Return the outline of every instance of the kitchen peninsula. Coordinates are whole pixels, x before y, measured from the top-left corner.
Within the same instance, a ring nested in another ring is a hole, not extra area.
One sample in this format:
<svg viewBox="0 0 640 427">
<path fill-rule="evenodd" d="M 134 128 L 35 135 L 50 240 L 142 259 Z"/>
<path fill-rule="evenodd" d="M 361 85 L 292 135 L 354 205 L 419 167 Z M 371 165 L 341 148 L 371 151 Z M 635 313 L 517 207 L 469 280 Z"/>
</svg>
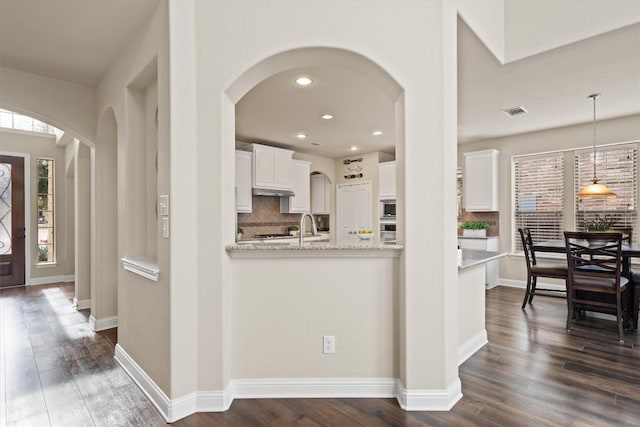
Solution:
<svg viewBox="0 0 640 427">
<path fill-rule="evenodd" d="M 300 374 L 296 369 L 298 359 L 304 360 L 307 370 L 303 375 L 319 378 L 335 375 L 336 369 L 347 370 L 351 377 L 376 378 L 397 378 L 398 318 L 401 307 L 399 283 L 399 260 L 403 250 L 403 245 L 363 240 L 351 236 L 343 239 L 300 243 L 238 243 L 225 246 L 231 267 L 232 335 L 234 342 L 231 356 L 238 378 L 294 378 Z M 485 324 L 485 264 L 504 255 L 496 252 L 465 250 L 458 274 L 459 332 L 458 362 L 461 363 L 487 343 Z M 324 336 L 334 336 L 336 349 L 329 357 L 323 352 L 322 341 Z M 260 354 L 264 363 L 255 365 L 254 354 Z"/>
<path fill-rule="evenodd" d="M 302 246 L 297 242 L 236 243 L 225 246 L 229 259 L 231 285 L 230 289 L 230 331 L 234 378 L 250 380 L 269 378 L 331 378 L 336 377 L 390 379 L 399 378 L 397 352 L 399 341 L 398 329 L 399 291 L 399 261 L 404 246 L 382 243 L 376 240 L 360 240 L 355 234 L 338 240 L 304 242 Z M 335 351 L 327 353 L 322 345 L 324 336 L 334 337 Z M 255 362 L 256 355 L 260 355 L 261 364 Z"/>
</svg>

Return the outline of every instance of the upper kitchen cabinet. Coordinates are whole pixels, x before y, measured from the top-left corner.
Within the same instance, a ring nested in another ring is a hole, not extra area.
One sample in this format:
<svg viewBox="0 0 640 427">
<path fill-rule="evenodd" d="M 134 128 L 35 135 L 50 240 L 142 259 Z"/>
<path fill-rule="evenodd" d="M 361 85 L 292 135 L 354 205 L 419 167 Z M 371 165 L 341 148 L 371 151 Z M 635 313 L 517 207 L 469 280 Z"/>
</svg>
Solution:
<svg viewBox="0 0 640 427">
<path fill-rule="evenodd" d="M 396 161 L 391 161 L 389 162 L 378 163 L 379 173 L 379 199 L 382 200 L 396 199 Z"/>
<path fill-rule="evenodd" d="M 311 176 L 311 214 L 330 214 L 331 212 L 330 194 L 331 184 L 327 176 L 323 174 L 315 174 Z"/>
<path fill-rule="evenodd" d="M 253 187 L 259 189 L 276 189 L 291 190 L 292 186 L 292 159 L 293 151 L 289 150 L 256 144 L 253 144 Z"/>
<path fill-rule="evenodd" d="M 311 162 L 299 160 L 292 160 L 292 174 L 293 178 L 292 183 L 292 189 L 295 195 L 290 197 L 281 197 L 280 200 L 282 213 L 301 213 L 310 212 L 310 172 Z"/>
<path fill-rule="evenodd" d="M 236 210 L 240 213 L 252 213 L 252 153 L 249 152 L 236 150 L 235 155 L 235 176 L 236 198 Z"/>
<path fill-rule="evenodd" d="M 463 188 L 464 208 L 468 211 L 474 212 L 487 211 L 498 211 L 498 168 L 499 154 L 498 150 L 492 149 L 473 152 L 464 153 L 465 159 L 465 167 L 463 179 Z"/>
</svg>

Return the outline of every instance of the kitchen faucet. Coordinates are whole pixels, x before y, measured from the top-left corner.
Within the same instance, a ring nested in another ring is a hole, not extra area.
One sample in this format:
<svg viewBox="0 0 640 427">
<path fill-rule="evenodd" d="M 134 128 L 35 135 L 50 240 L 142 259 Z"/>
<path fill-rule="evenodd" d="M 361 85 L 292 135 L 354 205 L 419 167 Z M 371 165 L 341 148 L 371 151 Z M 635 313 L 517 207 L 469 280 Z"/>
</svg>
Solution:
<svg viewBox="0 0 640 427">
<path fill-rule="evenodd" d="M 303 237 L 305 233 L 305 217 L 307 216 L 311 219 L 312 229 L 312 235 L 315 236 L 317 235 L 317 229 L 316 225 L 315 220 L 312 214 L 308 212 L 306 212 L 301 214 L 301 216 L 299 228 L 299 243 L 301 247 L 303 244 Z"/>
</svg>

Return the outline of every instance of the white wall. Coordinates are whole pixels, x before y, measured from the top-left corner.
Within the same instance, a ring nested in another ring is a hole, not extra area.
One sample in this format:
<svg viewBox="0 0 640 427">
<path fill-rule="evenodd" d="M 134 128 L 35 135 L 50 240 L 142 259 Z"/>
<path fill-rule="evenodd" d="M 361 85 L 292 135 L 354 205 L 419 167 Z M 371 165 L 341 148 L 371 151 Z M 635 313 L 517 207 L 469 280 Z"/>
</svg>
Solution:
<svg viewBox="0 0 640 427">
<path fill-rule="evenodd" d="M 397 318 L 398 314 L 397 258 L 322 258 L 293 259 L 289 258 L 243 259 L 232 259 L 233 285 L 231 289 L 231 375 L 233 379 L 298 378 L 399 378 L 397 362 L 398 340 Z M 336 354 L 322 354 L 322 338 L 325 334 L 336 337 Z M 263 277 L 274 277 L 266 284 Z M 322 273 L 309 276 L 309 271 Z"/>
<path fill-rule="evenodd" d="M 140 82 L 150 82 L 157 73 L 157 94 L 159 113 L 158 124 L 158 161 L 157 188 L 158 194 L 169 194 L 169 93 L 168 11 L 167 2 L 162 1 L 151 18 L 105 74 L 97 87 L 97 111 L 100 119 L 105 120 L 112 108 L 118 132 L 114 137 L 117 144 L 117 163 L 112 163 L 116 175 L 99 185 L 117 186 L 117 202 L 110 206 L 102 204 L 104 210 L 111 209 L 112 216 L 117 212 L 116 233 L 113 227 L 97 224 L 97 232 L 102 234 L 101 246 L 108 244 L 116 245 L 116 264 L 113 268 L 114 278 L 103 278 L 106 287 L 112 287 L 115 280 L 117 287 L 102 304 L 114 304 L 117 295 L 118 344 L 147 374 L 167 395 L 171 395 L 170 342 L 170 311 L 169 307 L 170 283 L 170 241 L 157 236 L 156 259 L 160 271 L 159 280 L 155 282 L 124 270 L 119 261 L 122 256 L 141 256 L 140 250 L 146 246 L 146 239 L 134 247 L 129 236 L 145 235 L 144 229 L 157 233 L 158 227 L 147 227 L 144 221 L 133 222 L 139 210 L 147 212 L 146 175 L 132 175 L 145 159 L 147 141 L 134 139 L 128 132 L 137 123 L 129 123 L 136 117 L 128 115 L 126 94 L 128 85 L 138 91 Z M 142 188 L 143 198 L 139 192 L 132 197 L 132 188 Z M 156 93 L 155 82 L 151 92 Z M 173 215 L 173 205 L 170 220 Z"/>
<path fill-rule="evenodd" d="M 499 178 L 500 252 L 507 252 L 511 251 L 513 239 L 517 237 L 517 232 L 514 228 L 511 211 L 512 199 L 511 168 L 512 156 L 517 155 L 541 153 L 550 151 L 579 148 L 589 148 L 593 143 L 593 124 L 566 127 L 537 132 L 481 141 L 460 145 L 458 159 L 459 164 L 464 165 L 463 152 L 494 148 L 500 151 Z M 640 140 L 640 116 L 633 116 L 619 119 L 602 121 L 597 122 L 598 144 L 606 144 L 636 140 Z M 526 281 L 526 266 L 523 256 L 509 256 L 500 260 L 500 278 L 509 280 Z M 574 215 L 573 199 L 568 199 L 563 213 L 568 217 L 569 227 L 573 226 L 571 219 Z M 565 169 L 565 181 L 573 182 L 573 171 Z"/>
<path fill-rule="evenodd" d="M 172 253 L 172 265 L 196 266 L 195 272 L 189 272 L 181 284 L 183 295 L 172 301 L 172 326 L 185 331 L 172 344 L 183 351 L 172 360 L 172 396 L 181 396 L 196 390 L 222 390 L 231 378 L 229 345 L 232 340 L 233 322 L 229 311 L 229 297 L 234 279 L 223 245 L 233 242 L 233 166 L 234 162 L 233 103 L 256 82 L 283 68 L 282 63 L 268 61 L 272 69 L 258 68 L 242 74 L 266 58 L 291 49 L 310 46 L 335 47 L 355 52 L 371 59 L 392 75 L 405 91 L 402 108 L 405 112 L 404 134 L 407 142 L 396 159 L 405 166 L 399 192 L 406 195 L 405 223 L 413 232 L 404 238 L 406 249 L 402 260 L 404 275 L 399 312 L 400 328 L 405 332 L 400 345 L 399 375 L 406 387 L 414 392 L 409 400 L 421 395 L 418 390 L 455 390 L 457 381 L 457 306 L 455 250 L 455 74 L 455 7 L 445 2 L 364 2 L 355 0 L 336 2 L 315 1 L 297 2 L 280 1 L 260 2 L 181 2 L 171 5 L 171 38 L 177 44 L 195 37 L 196 51 L 178 51 L 181 77 L 196 76 L 196 86 L 181 80 L 175 81 L 176 97 L 172 97 L 172 124 L 182 127 L 195 122 L 198 131 L 195 140 L 186 128 L 180 139 L 180 149 L 172 152 L 172 171 L 185 171 L 174 179 L 189 190 L 181 196 L 180 215 L 185 221 L 174 222 L 173 232 L 179 236 L 196 237 L 197 247 L 181 247 L 181 254 Z M 443 183 L 442 191 L 427 192 L 423 182 Z M 436 232 L 419 226 L 425 222 L 443 224 Z M 195 319 L 198 335 L 195 342 L 192 333 Z M 194 225 L 188 212 L 197 211 Z M 196 95 L 195 104 L 183 93 Z M 292 55 L 290 65 L 301 64 Z M 244 79 L 237 87 L 233 85 L 242 75 Z"/>
<path fill-rule="evenodd" d="M 88 142 L 92 142 L 95 137 L 96 120 L 95 115 L 95 95 L 93 89 L 71 83 L 31 74 L 3 67 L 0 67 L 0 106 L 7 109 L 25 114 L 51 124 L 59 128 L 72 133 L 76 136 Z"/>
</svg>

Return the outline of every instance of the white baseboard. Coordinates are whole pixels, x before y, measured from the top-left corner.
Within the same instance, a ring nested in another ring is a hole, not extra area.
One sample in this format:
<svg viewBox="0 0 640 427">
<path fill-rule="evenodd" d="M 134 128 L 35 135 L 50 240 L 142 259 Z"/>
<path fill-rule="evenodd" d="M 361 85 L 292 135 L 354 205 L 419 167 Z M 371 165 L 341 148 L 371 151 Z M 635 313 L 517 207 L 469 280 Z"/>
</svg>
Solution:
<svg viewBox="0 0 640 427">
<path fill-rule="evenodd" d="M 125 371 L 132 379 L 165 419 L 168 422 L 172 422 L 170 415 L 170 400 L 166 395 L 144 371 L 124 350 L 119 344 L 116 343 L 114 359 Z"/>
<path fill-rule="evenodd" d="M 397 396 L 397 392 L 401 387 L 398 379 L 390 378 L 318 378 L 284 379 L 278 378 L 276 379 L 244 379 L 232 380 L 229 387 L 233 398 L 245 399 L 270 398 L 392 398 Z"/>
<path fill-rule="evenodd" d="M 396 398 L 403 409 L 409 411 L 449 411 L 462 396 L 460 379 L 456 379 L 447 389 L 437 390 L 410 390 L 404 389 L 399 379 L 391 378 L 310 378 L 244 379 L 232 380 L 224 390 L 215 391 L 199 391 L 171 400 L 127 353 L 120 345 L 116 344 L 114 358 L 156 408 L 167 422 L 171 423 L 197 412 L 222 412 L 228 410 L 234 399 L 277 398 Z"/>
<path fill-rule="evenodd" d="M 75 275 L 59 275 L 57 276 L 52 276 L 33 278 L 33 277 L 28 280 L 26 286 L 38 285 L 57 283 L 75 282 Z"/>
<path fill-rule="evenodd" d="M 73 305 L 76 309 L 77 310 L 89 309 L 91 300 L 90 299 L 78 300 L 75 296 L 73 300 Z"/>
<path fill-rule="evenodd" d="M 458 367 L 462 364 L 470 357 L 488 343 L 487 333 L 486 329 L 484 329 L 478 333 L 474 336 L 458 347 Z"/>
<path fill-rule="evenodd" d="M 407 411 L 449 411 L 462 397 L 460 378 L 457 378 L 447 389 L 425 390 L 404 389 L 402 395 L 397 398 L 401 408 Z"/>
<path fill-rule="evenodd" d="M 226 411 L 230 406 L 233 399 L 228 390 L 219 391 L 197 392 L 171 400 L 130 356 L 126 352 L 119 344 L 116 344 L 114 358 L 148 398 L 168 423 L 171 423 L 197 412 L 219 412 Z"/>
<path fill-rule="evenodd" d="M 92 331 L 96 332 L 117 327 L 118 325 L 117 320 L 117 316 L 113 316 L 99 319 L 96 319 L 93 315 L 89 315 L 89 326 Z"/>
</svg>

